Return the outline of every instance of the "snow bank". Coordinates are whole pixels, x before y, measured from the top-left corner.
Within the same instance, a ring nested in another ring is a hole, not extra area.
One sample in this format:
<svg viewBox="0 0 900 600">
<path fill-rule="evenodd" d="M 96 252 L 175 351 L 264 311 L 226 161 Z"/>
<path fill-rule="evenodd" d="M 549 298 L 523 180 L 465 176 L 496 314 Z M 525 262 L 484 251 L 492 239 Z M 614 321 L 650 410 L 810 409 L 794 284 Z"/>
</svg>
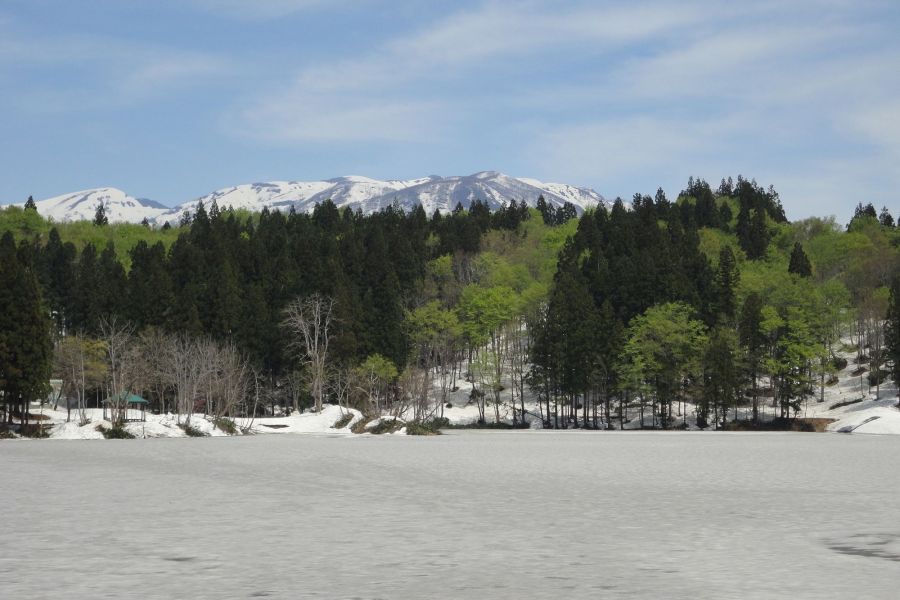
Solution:
<svg viewBox="0 0 900 600">
<path fill-rule="evenodd" d="M 235 419 L 236 424 L 241 428 L 251 427 L 251 433 L 260 434 L 300 434 L 351 434 L 350 428 L 362 418 L 362 414 L 354 409 L 344 409 L 335 405 L 325 405 L 320 413 L 306 411 L 301 413 L 295 412 L 286 417 L 272 417 L 252 419 Z M 345 426 L 339 429 L 332 428 L 336 422 L 345 417 L 348 411 L 354 416 Z"/>
<path fill-rule="evenodd" d="M 900 409 L 880 406 L 864 410 L 857 411 L 829 425 L 827 430 L 845 433 L 890 434 L 900 435 Z"/>
</svg>

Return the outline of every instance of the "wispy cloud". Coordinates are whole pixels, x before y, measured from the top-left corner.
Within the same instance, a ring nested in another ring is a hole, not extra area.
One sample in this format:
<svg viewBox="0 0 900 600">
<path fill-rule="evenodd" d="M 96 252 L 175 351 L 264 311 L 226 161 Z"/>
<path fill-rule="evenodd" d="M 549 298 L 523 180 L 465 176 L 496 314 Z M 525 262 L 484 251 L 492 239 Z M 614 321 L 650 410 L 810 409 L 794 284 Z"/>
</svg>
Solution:
<svg viewBox="0 0 900 600">
<path fill-rule="evenodd" d="M 230 18 L 235 18 L 249 20 L 261 20 L 284 17 L 295 13 L 312 10 L 320 10 L 345 5 L 362 5 L 368 0 L 189 0 L 192 4 L 208 12 Z"/>
<path fill-rule="evenodd" d="M 874 182 L 887 157 L 900 157 L 900 80 L 889 76 L 900 57 L 900 48 L 887 27 L 857 13 L 859 6 L 834 1 L 828 5 L 789 7 L 767 4 L 744 9 L 740 19 L 715 22 L 712 28 L 701 27 L 675 44 L 664 43 L 628 57 L 609 70 L 605 82 L 568 90 L 579 107 L 576 119 L 546 124 L 527 148 L 535 172 L 589 178 L 619 187 L 620 194 L 651 189 L 621 189 L 622 182 L 647 181 L 647 187 L 666 182 L 675 192 L 689 173 L 714 177 L 741 172 L 754 175 L 800 199 L 814 201 L 815 210 L 840 212 L 848 190 L 863 181 Z M 879 51 L 873 51 L 872 40 L 884 39 L 888 44 L 875 44 Z M 828 185 L 822 185 L 824 168 L 828 170 Z M 591 91 L 597 100 L 591 110 Z"/>
<path fill-rule="evenodd" d="M 62 37 L 28 37 L 17 34 L 7 26 L 0 42 L 0 78 L 28 69 L 35 73 L 44 70 L 49 74 L 45 79 L 34 78 L 9 100 L 18 103 L 20 109 L 31 112 L 58 112 L 87 109 L 108 109 L 154 99 L 209 82 L 212 78 L 231 72 L 235 66 L 227 59 L 195 50 L 180 50 L 176 48 L 136 42 L 125 38 L 79 35 L 69 35 Z M 58 77 L 60 72 L 67 76 Z"/>
<path fill-rule="evenodd" d="M 489 2 L 477 8 L 448 15 L 422 29 L 349 60 L 306 66 L 296 73 L 290 86 L 275 96 L 270 93 L 260 94 L 235 111 L 236 120 L 229 119 L 234 131 L 280 142 L 299 142 L 348 139 L 406 139 L 406 135 L 447 126 L 448 114 L 463 118 L 468 104 L 461 87 L 448 95 L 455 81 L 464 86 L 472 73 L 480 75 L 493 68 L 508 69 L 510 62 L 561 49 L 582 48 L 588 55 L 608 51 L 680 28 L 707 17 L 704 12 L 686 5 L 675 7 L 657 4 L 626 8 L 608 8 L 577 4 L 562 8 L 538 2 Z M 397 138 L 387 132 L 400 132 Z M 484 90 L 473 90 L 479 96 Z"/>
</svg>

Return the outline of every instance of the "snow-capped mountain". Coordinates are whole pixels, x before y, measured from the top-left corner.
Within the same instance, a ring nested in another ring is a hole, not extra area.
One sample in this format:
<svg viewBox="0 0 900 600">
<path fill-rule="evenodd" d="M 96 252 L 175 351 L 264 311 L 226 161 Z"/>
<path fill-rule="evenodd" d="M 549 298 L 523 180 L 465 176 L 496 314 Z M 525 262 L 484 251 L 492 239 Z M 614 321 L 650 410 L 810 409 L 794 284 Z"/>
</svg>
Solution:
<svg viewBox="0 0 900 600">
<path fill-rule="evenodd" d="M 277 181 L 240 185 L 222 189 L 197 199 L 185 203 L 158 217 L 157 222 L 176 220 L 183 211 L 193 211 L 201 200 L 207 208 L 215 200 L 220 208 L 232 207 L 259 211 L 263 208 L 288 210 L 292 205 L 296 211 L 311 212 L 317 203 L 330 199 L 339 207 L 347 207 L 368 214 L 393 205 L 408 212 L 420 204 L 430 216 L 434 211 L 449 212 L 460 202 L 466 208 L 476 199 L 486 201 L 491 208 L 497 208 L 504 202 L 524 200 L 533 207 L 541 195 L 551 204 L 559 206 L 569 201 L 580 211 L 606 202 L 604 198 L 592 189 L 557 183 L 545 183 L 535 179 L 515 178 L 491 170 L 468 176 L 443 177 L 434 175 L 410 180 L 377 180 L 360 176 L 349 176 L 314 182 Z"/>
<path fill-rule="evenodd" d="M 533 207 L 541 194 L 549 204 L 560 206 L 567 201 L 573 203 L 579 212 L 605 202 L 604 198 L 592 189 L 557 183 L 546 183 L 533 179 L 511 177 L 495 171 L 486 171 L 467 176 L 440 177 L 435 175 L 411 180 L 379 180 L 358 176 L 348 176 L 322 181 L 275 181 L 239 185 L 222 189 L 171 208 L 148 200 L 134 198 L 115 188 L 99 188 L 50 198 L 36 202 L 39 213 L 56 221 L 92 220 L 98 204 L 103 203 L 110 221 L 140 222 L 145 218 L 158 224 L 168 221 L 174 225 L 185 211 L 193 212 L 201 200 L 208 209 L 214 200 L 222 210 L 228 207 L 258 211 L 266 207 L 272 210 L 287 210 L 292 207 L 299 212 L 311 212 L 316 204 L 330 198 L 337 206 L 370 213 L 392 205 L 408 212 L 420 204 L 429 215 L 435 211 L 449 212 L 459 203 L 467 208 L 476 198 L 485 201 L 494 209 L 505 202 L 523 200 Z"/>
<path fill-rule="evenodd" d="M 418 184 L 386 194 L 380 198 L 370 200 L 358 206 L 365 212 L 390 205 L 397 205 L 408 210 L 420 204 L 429 215 L 435 211 L 449 212 L 459 203 L 466 208 L 476 199 L 487 202 L 491 209 L 499 208 L 504 202 L 525 200 L 530 206 L 534 206 L 541 194 L 549 204 L 561 206 L 564 202 L 571 202 L 580 211 L 606 201 L 602 196 L 589 188 L 580 188 L 564 184 L 544 183 L 534 179 L 524 179 L 511 177 L 498 172 L 487 171 L 468 176 L 433 178 Z M 349 205 L 354 208 L 358 207 L 354 203 Z M 372 206 L 377 200 L 378 206 Z"/>
<path fill-rule="evenodd" d="M 100 203 L 104 205 L 106 216 L 110 222 L 126 222 L 139 223 L 145 218 L 151 221 L 169 209 L 161 204 L 150 200 L 135 198 L 116 188 L 98 188 L 58 196 L 35 202 L 39 215 L 58 221 L 92 220 Z"/>
<path fill-rule="evenodd" d="M 258 211 L 263 208 L 288 210 L 292 206 L 299 212 L 311 212 L 316 204 L 330 198 L 338 207 L 372 205 L 370 209 L 363 212 L 374 212 L 386 205 L 376 201 L 386 194 L 431 180 L 426 178 L 405 181 L 395 180 L 382 181 L 359 176 L 347 176 L 323 181 L 306 182 L 290 181 L 280 181 L 246 184 L 218 190 L 200 198 L 184 203 L 160 218 L 170 220 L 185 211 L 193 212 L 200 201 L 208 208 L 214 200 L 220 208 L 232 207 Z"/>
</svg>

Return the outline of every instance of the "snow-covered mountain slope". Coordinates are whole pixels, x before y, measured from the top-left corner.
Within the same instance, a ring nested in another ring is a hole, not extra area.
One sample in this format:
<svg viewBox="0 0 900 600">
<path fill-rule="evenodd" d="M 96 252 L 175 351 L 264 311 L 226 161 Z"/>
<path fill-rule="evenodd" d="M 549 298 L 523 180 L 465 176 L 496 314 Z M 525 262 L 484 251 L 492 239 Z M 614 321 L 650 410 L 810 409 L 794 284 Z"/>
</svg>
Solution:
<svg viewBox="0 0 900 600">
<path fill-rule="evenodd" d="M 579 212 L 607 201 L 592 189 L 557 183 L 545 183 L 534 179 L 514 178 L 492 170 L 467 176 L 440 177 L 435 175 L 411 180 L 379 180 L 358 176 L 350 176 L 314 182 L 280 181 L 249 184 L 222 189 L 184 204 L 157 218 L 158 221 L 177 219 L 184 210 L 193 212 L 201 199 L 208 208 L 214 199 L 220 208 L 230 207 L 260 210 L 264 207 L 286 210 L 292 206 L 297 211 L 310 212 L 317 203 L 330 199 L 338 206 L 369 213 L 394 205 L 408 212 L 420 204 L 429 215 L 435 211 L 449 212 L 459 203 L 467 208 L 476 198 L 485 201 L 494 209 L 511 200 L 524 201 L 533 207 L 542 194 L 548 203 L 559 206 L 566 202 L 574 204 Z"/>
<path fill-rule="evenodd" d="M 85 220 L 92 220 L 95 216 L 98 205 L 103 203 L 107 217 L 110 222 L 126 222 L 139 223 L 145 218 L 151 221 L 169 209 L 161 204 L 148 200 L 135 198 L 116 188 L 98 188 L 58 196 L 36 202 L 37 211 L 40 215 L 58 222 Z"/>
<path fill-rule="evenodd" d="M 200 198 L 186 202 L 161 216 L 156 220 L 169 220 L 176 219 L 185 211 L 193 212 L 201 200 L 207 208 L 215 201 L 220 208 L 232 207 L 258 211 L 263 208 L 288 210 L 292 205 L 297 212 L 311 212 L 316 204 L 330 198 L 338 206 L 367 204 L 389 193 L 422 183 L 432 178 L 424 178 L 405 181 L 397 180 L 382 181 L 359 176 L 348 176 L 322 181 L 305 182 L 293 181 L 278 181 L 247 184 L 221 189 Z M 374 212 L 383 206 L 376 201 L 371 209 L 364 212 Z"/>
<path fill-rule="evenodd" d="M 409 180 L 379 180 L 358 176 L 348 176 L 322 181 L 274 181 L 239 185 L 222 189 L 171 208 L 148 201 L 134 198 L 115 188 L 89 190 L 37 202 L 39 213 L 58 221 L 93 219 L 98 202 L 103 202 L 110 221 L 140 222 L 145 217 L 159 224 L 165 222 L 176 223 L 185 211 L 194 212 L 201 200 L 208 209 L 214 200 L 221 210 L 228 207 L 258 211 L 265 207 L 271 210 L 287 210 L 292 207 L 299 212 L 311 212 L 316 204 L 330 199 L 338 206 L 369 213 L 394 205 L 408 212 L 421 204 L 429 215 L 436 210 L 449 212 L 458 204 L 468 207 L 475 199 L 486 201 L 493 209 L 508 201 L 523 201 L 533 207 L 541 195 L 553 206 L 571 202 L 579 212 L 605 202 L 604 198 L 592 189 L 557 183 L 545 183 L 534 179 L 514 178 L 495 171 L 486 171 L 467 176 L 440 177 L 435 175 Z"/>
<path fill-rule="evenodd" d="M 497 208 L 505 202 L 524 200 L 529 206 L 534 206 L 541 194 L 549 204 L 560 206 L 567 201 L 573 203 L 579 212 L 605 202 L 604 198 L 594 190 L 562 184 L 544 183 L 534 179 L 523 179 L 511 177 L 498 172 L 487 171 L 468 176 L 433 178 L 420 184 L 390 193 L 360 206 L 364 212 L 394 204 L 408 210 L 420 203 L 429 215 L 436 210 L 448 213 L 459 203 L 466 208 L 476 199 L 486 201 L 491 208 Z M 379 206 L 372 206 L 375 200 Z"/>
</svg>

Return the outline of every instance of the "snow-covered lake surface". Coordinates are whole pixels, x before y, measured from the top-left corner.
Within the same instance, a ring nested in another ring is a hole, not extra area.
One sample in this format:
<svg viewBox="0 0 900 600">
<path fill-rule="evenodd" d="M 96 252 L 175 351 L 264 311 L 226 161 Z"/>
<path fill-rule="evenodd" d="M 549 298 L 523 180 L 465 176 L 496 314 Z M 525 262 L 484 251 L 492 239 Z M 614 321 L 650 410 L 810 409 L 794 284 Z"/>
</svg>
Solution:
<svg viewBox="0 0 900 600">
<path fill-rule="evenodd" d="M 253 436 L 230 438 L 39 442 L 26 440 L 0 444 L 4 478 L 0 491 L 0 595 L 4 598 L 718 598 L 896 598 L 900 583 L 900 439 L 896 435 L 536 432 L 452 432 L 440 437 L 372 436 Z"/>
</svg>

